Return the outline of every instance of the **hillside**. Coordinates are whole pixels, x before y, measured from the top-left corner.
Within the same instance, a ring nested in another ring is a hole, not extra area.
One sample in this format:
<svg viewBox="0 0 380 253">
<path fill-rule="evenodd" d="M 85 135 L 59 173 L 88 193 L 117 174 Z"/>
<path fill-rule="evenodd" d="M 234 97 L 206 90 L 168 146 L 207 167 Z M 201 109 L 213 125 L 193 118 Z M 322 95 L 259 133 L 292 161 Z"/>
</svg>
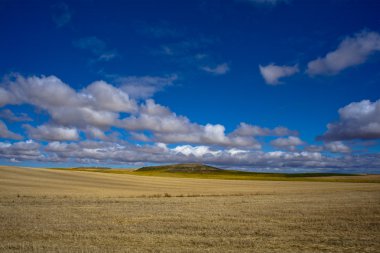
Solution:
<svg viewBox="0 0 380 253">
<path fill-rule="evenodd" d="M 200 174 L 207 173 L 214 173 L 223 172 L 223 170 L 215 167 L 202 164 L 192 163 L 188 163 L 186 164 L 175 164 L 171 165 L 153 166 L 142 167 L 142 168 L 136 170 L 136 172 L 152 171 L 161 172 L 169 172 L 196 173 L 202 173 Z"/>
<path fill-rule="evenodd" d="M 151 176 L 162 177 L 183 178 L 209 179 L 240 180 L 289 181 L 302 181 L 325 182 L 344 182 L 367 183 L 380 183 L 380 175 L 364 175 L 352 174 L 330 173 L 278 173 L 256 172 L 252 172 L 237 170 L 232 170 L 222 169 L 212 166 L 196 163 L 187 163 L 183 164 L 177 164 L 157 166 L 148 166 L 133 170 L 129 169 L 118 169 L 94 167 L 65 168 L 55 168 L 61 170 L 79 171 L 88 172 L 97 172 L 111 174 L 126 174 L 140 176 Z"/>
<path fill-rule="evenodd" d="M 379 175 L 361 175 L 351 174 L 329 173 L 277 173 L 255 172 L 222 169 L 212 166 L 195 163 L 190 163 L 186 164 L 177 164 L 157 166 L 151 166 L 143 167 L 133 171 L 117 169 L 105 170 L 99 172 L 125 174 L 125 173 L 144 176 L 172 177 L 183 178 L 215 179 L 242 180 L 259 180 L 282 181 L 308 181 L 331 182 L 363 182 L 380 183 Z"/>
</svg>

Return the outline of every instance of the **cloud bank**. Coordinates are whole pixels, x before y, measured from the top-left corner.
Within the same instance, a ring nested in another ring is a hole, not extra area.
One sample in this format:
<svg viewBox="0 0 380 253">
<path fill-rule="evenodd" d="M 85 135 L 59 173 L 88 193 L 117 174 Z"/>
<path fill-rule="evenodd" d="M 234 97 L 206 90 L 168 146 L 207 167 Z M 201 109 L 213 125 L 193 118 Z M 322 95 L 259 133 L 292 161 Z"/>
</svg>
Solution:
<svg viewBox="0 0 380 253">
<path fill-rule="evenodd" d="M 290 170 L 358 170 L 375 171 L 380 168 L 379 158 L 377 154 L 366 154 L 356 155 L 345 141 L 353 139 L 376 139 L 380 137 L 379 129 L 380 101 L 372 102 L 365 100 L 347 105 L 339 110 L 340 120 L 329 125 L 327 131 L 321 138 L 326 142 L 321 146 L 313 146 L 302 140 L 297 131 L 281 126 L 269 128 L 242 122 L 234 129 L 228 131 L 224 125 L 216 123 L 199 124 L 182 115 L 178 115 L 169 108 L 157 103 L 152 99 L 143 99 L 144 89 L 140 94 L 136 85 L 136 93 L 131 97 L 125 83 L 115 86 L 103 81 L 95 81 L 77 91 L 56 76 L 32 76 L 26 77 L 19 74 L 15 74 L 5 78 L 0 87 L 0 106 L 7 107 L 1 110 L 3 116 L 8 117 L 9 122 L 19 122 L 23 131 L 15 132 L 0 120 L 0 159 L 10 161 L 25 161 L 94 164 L 122 164 L 126 165 L 148 163 L 200 162 L 216 165 L 271 170 L 283 169 Z M 27 117 L 21 117 L 22 113 L 17 116 L 10 108 L 23 108 L 23 104 L 35 108 L 34 114 L 45 114 L 43 121 L 25 123 Z M 141 79 L 150 84 L 173 82 L 176 77 L 170 76 L 166 78 Z M 142 80 L 136 77 L 137 82 Z"/>
</svg>

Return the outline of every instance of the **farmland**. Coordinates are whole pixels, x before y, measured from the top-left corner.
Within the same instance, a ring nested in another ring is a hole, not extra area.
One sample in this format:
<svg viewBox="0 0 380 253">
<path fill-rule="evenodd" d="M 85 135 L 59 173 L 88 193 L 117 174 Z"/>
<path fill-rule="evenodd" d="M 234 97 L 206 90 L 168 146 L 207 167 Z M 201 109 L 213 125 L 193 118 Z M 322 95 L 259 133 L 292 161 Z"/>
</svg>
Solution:
<svg viewBox="0 0 380 253">
<path fill-rule="evenodd" d="M 0 233 L 0 252 L 206 252 L 379 252 L 380 245 L 380 184 L 374 183 L 244 180 L 223 180 L 139 175 L 128 173 L 99 173 L 76 170 L 59 170 L 11 167 L 0 167 L 0 222 L 2 226 Z"/>
</svg>

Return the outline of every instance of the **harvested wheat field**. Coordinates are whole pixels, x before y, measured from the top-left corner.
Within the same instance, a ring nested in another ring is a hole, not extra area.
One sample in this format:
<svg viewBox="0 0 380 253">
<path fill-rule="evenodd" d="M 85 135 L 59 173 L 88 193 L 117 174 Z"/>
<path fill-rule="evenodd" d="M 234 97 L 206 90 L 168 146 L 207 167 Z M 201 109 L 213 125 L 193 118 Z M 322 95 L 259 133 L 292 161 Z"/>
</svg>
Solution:
<svg viewBox="0 0 380 253">
<path fill-rule="evenodd" d="M 227 180 L 151 177 L 120 174 L 8 167 L 0 167 L 0 252 L 380 252 L 380 183 L 357 183 Z"/>
</svg>

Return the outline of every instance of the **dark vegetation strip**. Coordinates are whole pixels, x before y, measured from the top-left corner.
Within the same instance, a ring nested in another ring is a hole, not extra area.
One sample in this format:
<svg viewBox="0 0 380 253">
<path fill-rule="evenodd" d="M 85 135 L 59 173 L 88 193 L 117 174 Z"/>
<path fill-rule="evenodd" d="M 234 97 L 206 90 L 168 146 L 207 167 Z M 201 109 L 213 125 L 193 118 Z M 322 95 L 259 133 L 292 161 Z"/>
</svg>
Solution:
<svg viewBox="0 0 380 253">
<path fill-rule="evenodd" d="M 376 178 L 369 177 L 361 177 L 361 175 L 355 174 L 324 173 L 270 173 L 250 172 L 231 170 L 222 170 L 203 172 L 192 171 L 188 172 L 174 171 L 168 171 L 164 169 L 150 170 L 140 170 L 118 169 L 91 167 L 82 167 L 80 168 L 67 168 L 63 170 L 78 171 L 95 172 L 117 174 L 125 174 L 141 176 L 149 176 L 166 177 L 183 178 L 206 179 L 238 180 L 256 180 L 279 181 L 297 181 L 320 182 L 341 182 L 364 183 L 380 183 L 380 177 Z M 60 170 L 64 168 L 56 168 Z"/>
</svg>

